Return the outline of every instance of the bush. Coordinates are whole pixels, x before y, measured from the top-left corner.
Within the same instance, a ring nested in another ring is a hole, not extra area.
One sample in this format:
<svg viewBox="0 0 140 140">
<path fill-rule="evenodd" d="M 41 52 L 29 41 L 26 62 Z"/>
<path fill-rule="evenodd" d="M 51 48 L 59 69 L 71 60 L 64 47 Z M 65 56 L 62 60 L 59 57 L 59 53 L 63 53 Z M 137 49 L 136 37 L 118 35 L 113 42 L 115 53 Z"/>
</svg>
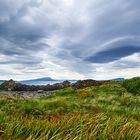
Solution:
<svg viewBox="0 0 140 140">
<path fill-rule="evenodd" d="M 113 83 L 111 84 L 106 84 L 99 87 L 101 88 L 97 89 L 102 93 L 103 92 L 109 94 L 119 95 L 119 96 L 123 95 L 126 91 L 127 90 L 123 87 L 121 87 L 123 86 L 118 83 Z"/>
<path fill-rule="evenodd" d="M 140 77 L 137 77 L 123 81 L 122 82 L 122 86 L 126 88 L 126 90 L 134 95 L 140 95 Z"/>
</svg>

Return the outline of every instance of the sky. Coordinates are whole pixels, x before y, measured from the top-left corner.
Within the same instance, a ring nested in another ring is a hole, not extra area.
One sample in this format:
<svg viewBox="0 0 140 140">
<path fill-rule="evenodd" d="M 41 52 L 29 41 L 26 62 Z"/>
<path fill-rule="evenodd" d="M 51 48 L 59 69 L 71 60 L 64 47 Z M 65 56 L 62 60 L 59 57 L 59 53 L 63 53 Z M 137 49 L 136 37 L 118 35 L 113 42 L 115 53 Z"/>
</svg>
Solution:
<svg viewBox="0 0 140 140">
<path fill-rule="evenodd" d="M 119 77 L 129 78 L 132 77 L 140 76 L 140 0 L 63 0 L 0 0 L 0 79 L 12 79 L 21 80 L 42 77 L 51 77 L 57 79 L 86 79 L 90 78 L 99 80 L 102 79 L 111 79 Z"/>
</svg>

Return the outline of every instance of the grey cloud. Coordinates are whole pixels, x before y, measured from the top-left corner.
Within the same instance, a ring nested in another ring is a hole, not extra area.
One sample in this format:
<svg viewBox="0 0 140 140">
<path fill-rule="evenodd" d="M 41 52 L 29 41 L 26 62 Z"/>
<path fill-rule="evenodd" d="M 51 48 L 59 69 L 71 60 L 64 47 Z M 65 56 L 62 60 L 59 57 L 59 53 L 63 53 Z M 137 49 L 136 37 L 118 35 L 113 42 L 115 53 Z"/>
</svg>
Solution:
<svg viewBox="0 0 140 140">
<path fill-rule="evenodd" d="M 95 67 L 93 67 L 94 62 L 99 64 L 117 61 L 124 57 L 131 55 L 134 53 L 140 52 L 140 27 L 139 29 L 140 21 L 140 15 L 139 17 L 140 9 L 140 1 L 136 0 L 116 0 L 112 1 L 108 0 L 101 0 L 97 1 L 87 0 L 88 1 L 80 0 L 75 1 L 51 0 L 46 1 L 44 0 L 23 0 L 25 1 L 19 0 L 13 1 L 5 0 L 0 0 L 0 54 L 6 56 L 4 57 L 11 60 L 6 60 L 0 59 L 0 64 L 10 65 L 15 64 L 22 65 L 26 67 L 36 66 L 38 69 L 43 61 L 49 61 L 57 64 L 64 68 L 77 72 L 86 76 L 95 72 Z M 55 39 L 50 42 L 48 40 L 51 40 L 53 36 L 57 36 L 60 42 Z M 127 66 L 127 62 L 122 62 L 122 66 L 120 64 L 120 68 L 126 64 Z M 139 67 L 132 64 L 131 67 Z M 46 39 L 46 42 L 41 41 Z"/>
<path fill-rule="evenodd" d="M 3 60 L 1 62 L 0 60 L 0 64 L 8 65 L 6 64 L 10 65 L 10 64 L 14 65 L 12 64 L 22 65 L 23 67 L 27 67 L 25 66 L 30 67 L 36 66 L 37 67 L 42 61 L 42 59 L 37 57 L 31 56 L 33 55 L 28 56 L 16 55 L 9 56 L 3 55 L 5 56 Z"/>
<path fill-rule="evenodd" d="M 103 50 L 105 51 L 101 51 L 95 54 L 94 55 L 87 58 L 84 60 L 94 63 L 106 63 L 114 61 L 120 59 L 120 58 L 128 56 L 133 54 L 137 52 L 140 52 L 140 47 L 132 46 L 117 46 L 119 47 Z"/>
<path fill-rule="evenodd" d="M 36 66 L 36 69 L 42 62 L 42 58 L 36 54 L 40 52 L 41 48 L 43 48 L 43 44 L 36 42 L 35 43 L 26 41 L 25 42 L 23 41 L 19 41 L 15 42 L 15 40 L 13 41 L 11 41 L 0 38 L 1 45 L 0 46 L 0 64 L 5 65 L 5 66 L 8 65 L 22 65 L 24 67 L 32 67 Z M 38 45 L 41 45 L 39 48 Z"/>
<path fill-rule="evenodd" d="M 72 69 L 76 69 L 74 70 L 79 71 L 82 68 L 81 73 L 85 73 L 84 74 L 88 71 L 94 71 L 94 67 L 92 67 L 92 64 L 97 63 L 106 63 L 115 61 L 127 56 L 131 55 L 140 51 L 140 45 L 139 47 L 140 40 L 139 35 L 140 37 L 140 28 L 139 30 L 140 19 L 139 14 L 140 10 L 138 4 L 140 3 L 137 1 L 124 1 L 118 0 L 120 1 L 111 1 L 113 2 L 108 1 L 109 3 L 105 2 L 101 2 L 98 9 L 94 11 L 94 9 L 91 4 L 90 15 L 89 15 L 92 20 L 90 22 L 90 27 L 87 28 L 81 27 L 81 30 L 73 30 L 69 28 L 67 28 L 65 32 L 63 34 L 67 36 L 71 35 L 69 34 L 74 34 L 75 39 L 79 40 L 79 42 L 71 42 L 74 38 L 70 36 L 69 41 L 68 41 L 62 45 L 60 51 L 57 48 L 58 51 L 56 57 L 54 54 L 54 59 L 59 57 L 62 62 L 64 58 L 67 63 L 71 65 L 68 66 Z M 71 63 L 73 62 L 78 63 L 80 58 L 81 62 L 81 65 L 79 65 L 79 69 L 77 70 L 76 65 L 72 65 Z M 65 61 L 65 63 L 61 65 L 64 66 L 68 67 L 66 63 Z M 130 66 L 134 68 L 137 67 L 135 64 Z M 82 36 L 82 33 L 87 34 L 84 36 Z M 63 53 L 62 49 L 67 50 Z M 90 61 L 86 62 L 85 63 L 85 59 Z M 116 40 L 115 42 L 111 40 Z M 70 52 L 68 53 L 64 53 L 66 52 Z M 75 26 L 74 24 L 72 27 Z M 81 38 L 81 40 L 78 39 Z M 103 44 L 108 44 L 106 45 Z M 121 70 L 121 65 L 120 68 Z"/>
<path fill-rule="evenodd" d="M 135 68 L 139 68 L 139 62 L 128 62 L 122 61 L 117 63 L 116 62 L 113 66 L 113 69 L 120 69 L 133 68 L 131 69 Z"/>
</svg>

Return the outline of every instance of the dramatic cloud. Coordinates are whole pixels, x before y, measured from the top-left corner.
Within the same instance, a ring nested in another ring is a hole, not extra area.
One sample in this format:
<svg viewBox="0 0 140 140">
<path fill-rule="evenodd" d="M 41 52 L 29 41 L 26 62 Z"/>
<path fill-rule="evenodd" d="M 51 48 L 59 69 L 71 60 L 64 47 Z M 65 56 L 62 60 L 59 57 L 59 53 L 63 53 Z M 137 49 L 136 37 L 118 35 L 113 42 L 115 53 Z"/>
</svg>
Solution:
<svg viewBox="0 0 140 140">
<path fill-rule="evenodd" d="M 119 47 L 108 49 L 108 50 L 106 49 L 105 51 L 101 51 L 101 52 L 95 54 L 94 56 L 87 58 L 87 60 L 92 62 L 95 63 L 105 63 L 114 61 L 126 56 L 128 56 L 136 52 L 140 51 L 140 47 L 130 46 L 121 46 L 123 47 Z M 123 52 L 125 49 L 125 53 Z"/>
<path fill-rule="evenodd" d="M 0 68 L 1 66 L 0 75 L 1 79 L 10 78 L 19 79 L 23 79 L 37 77 L 50 76 L 54 78 L 75 79 L 87 78 L 106 79 L 117 77 L 125 77 L 140 76 L 139 69 L 140 71 L 140 27 L 139 29 L 140 21 L 140 0 L 112 0 L 114 1 L 106 0 L 52 0 L 1 0 L 0 3 Z"/>
</svg>

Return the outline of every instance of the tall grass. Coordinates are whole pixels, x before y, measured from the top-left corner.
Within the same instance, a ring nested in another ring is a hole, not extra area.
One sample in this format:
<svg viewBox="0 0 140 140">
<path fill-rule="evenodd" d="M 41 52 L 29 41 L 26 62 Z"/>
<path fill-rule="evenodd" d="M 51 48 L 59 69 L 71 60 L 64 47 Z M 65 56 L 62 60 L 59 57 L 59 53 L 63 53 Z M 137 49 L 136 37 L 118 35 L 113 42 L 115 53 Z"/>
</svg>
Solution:
<svg viewBox="0 0 140 140">
<path fill-rule="evenodd" d="M 117 116 L 113 118 L 103 113 L 96 114 L 94 113 L 86 114 L 76 113 L 58 114 L 58 116 L 49 116 L 51 117 L 45 116 L 45 115 L 40 118 L 38 118 L 31 116 L 26 117 L 22 114 L 16 114 L 16 113 L 11 116 L 1 116 L 0 119 L 1 126 L 0 129 L 0 134 L 1 134 L 0 138 L 5 140 L 14 139 L 45 139 L 49 140 L 51 139 L 55 140 L 62 139 L 70 140 L 77 139 L 83 139 L 87 140 L 98 139 L 121 139 L 125 140 L 134 139 L 140 139 L 140 123 L 134 119 L 130 118 L 121 117 Z"/>
<path fill-rule="evenodd" d="M 44 97 L 39 99 L 28 99 L 12 97 L 4 96 L 0 96 L 0 140 L 64 140 L 115 140 L 133 140 L 140 139 L 140 96 L 134 96 L 134 94 L 128 93 L 128 91 L 118 83 L 111 83 L 113 84 L 108 84 L 97 87 L 93 87 L 82 89 L 74 90 L 70 88 L 58 91 L 53 95 L 48 97 Z"/>
</svg>

